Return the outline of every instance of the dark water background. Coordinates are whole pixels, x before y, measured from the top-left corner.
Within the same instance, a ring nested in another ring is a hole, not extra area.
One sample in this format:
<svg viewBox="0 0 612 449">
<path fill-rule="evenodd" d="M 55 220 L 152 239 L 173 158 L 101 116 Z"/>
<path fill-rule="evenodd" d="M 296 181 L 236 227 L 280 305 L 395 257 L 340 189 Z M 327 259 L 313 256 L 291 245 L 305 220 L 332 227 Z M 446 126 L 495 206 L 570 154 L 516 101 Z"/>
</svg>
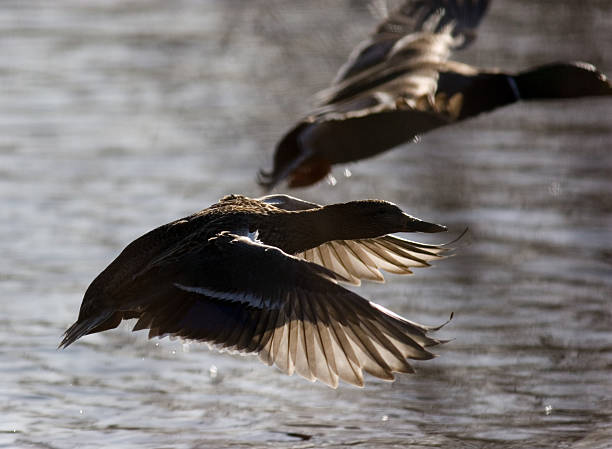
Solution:
<svg viewBox="0 0 612 449">
<path fill-rule="evenodd" d="M 370 31 L 375 21 L 363 1 L 216 0 L 150 1 L 5 0 L 0 11 L 0 342 L 0 448 L 216 448 L 221 447 L 610 448 L 612 439 L 612 99 L 591 99 L 516 105 L 424 136 L 422 141 L 350 167 L 353 176 L 345 178 L 343 166 L 336 169 L 337 186 L 323 184 L 298 194 L 319 203 L 373 197 L 394 201 L 412 214 L 450 225 L 450 239 L 469 225 L 470 231 L 455 257 L 407 278 L 389 275 L 387 285 L 365 284 L 360 293 L 415 321 L 441 324 L 453 310 L 456 318 L 437 335 L 455 340 L 439 349 L 440 358 L 417 364 L 417 375 L 404 375 L 392 384 L 369 378 L 365 390 L 343 385 L 335 391 L 262 365 L 254 358 L 209 352 L 206 346 L 166 340 L 147 341 L 143 332 L 131 334 L 128 327 L 86 338 L 64 351 L 55 350 L 62 332 L 75 318 L 86 286 L 129 241 L 158 225 L 207 206 L 228 192 L 259 195 L 254 170 L 268 163 L 276 139 L 310 106 L 309 95 L 325 87 L 352 47 Z M 612 3 L 603 0 L 561 1 L 501 0 L 494 2 L 474 46 L 458 56 L 462 61 L 512 70 L 554 60 L 587 60 L 612 75 Z"/>
</svg>

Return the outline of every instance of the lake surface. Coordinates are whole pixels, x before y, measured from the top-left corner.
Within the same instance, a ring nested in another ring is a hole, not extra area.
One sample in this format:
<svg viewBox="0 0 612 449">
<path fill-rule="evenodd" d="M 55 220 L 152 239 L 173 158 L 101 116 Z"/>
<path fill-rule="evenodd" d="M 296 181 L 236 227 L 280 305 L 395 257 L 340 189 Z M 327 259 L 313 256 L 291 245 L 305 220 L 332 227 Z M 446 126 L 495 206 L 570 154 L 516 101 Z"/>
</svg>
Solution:
<svg viewBox="0 0 612 449">
<path fill-rule="evenodd" d="M 416 364 L 416 375 L 400 375 L 394 384 L 368 377 L 365 390 L 342 384 L 336 391 L 260 364 L 256 358 L 210 352 L 205 345 L 146 339 L 145 332 L 131 333 L 128 326 L 82 339 L 66 350 L 56 351 L 63 330 L 75 320 L 86 286 L 129 242 L 154 227 L 208 206 L 226 193 L 262 194 L 255 182 L 256 169 L 269 164 L 275 140 L 311 106 L 310 96 L 329 82 L 353 46 L 370 32 L 376 21 L 363 1 L 218 0 L 214 1 L 5 0 L 0 11 L 0 252 L 0 448 L 318 448 L 322 447 L 411 448 L 612 448 L 612 99 L 595 99 L 519 104 L 423 136 L 422 140 L 376 158 L 334 170 L 338 183 L 294 192 L 307 200 L 326 203 L 373 197 L 395 202 L 411 214 L 450 226 L 448 235 L 422 237 L 431 242 L 450 240 L 469 227 L 454 257 L 408 277 L 387 276 L 387 284 L 364 284 L 360 293 L 419 323 L 440 324 L 454 311 L 456 317 L 436 335 L 453 341 L 436 349 L 440 358 Z M 586 60 L 612 75 L 612 3 L 603 0 L 553 1 L 501 0 L 493 3 L 474 45 L 457 56 L 464 62 L 513 70 L 556 60 Z"/>
</svg>

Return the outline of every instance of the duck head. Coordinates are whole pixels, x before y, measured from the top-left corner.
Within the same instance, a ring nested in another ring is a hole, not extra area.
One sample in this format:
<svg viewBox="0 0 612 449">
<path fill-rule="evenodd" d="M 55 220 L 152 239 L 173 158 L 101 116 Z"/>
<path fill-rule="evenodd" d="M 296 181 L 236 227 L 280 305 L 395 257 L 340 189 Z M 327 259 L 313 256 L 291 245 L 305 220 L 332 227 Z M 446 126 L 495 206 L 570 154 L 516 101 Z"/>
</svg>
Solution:
<svg viewBox="0 0 612 449">
<path fill-rule="evenodd" d="M 433 233 L 447 231 L 446 227 L 441 225 L 424 221 L 403 212 L 399 207 L 392 203 L 378 200 L 363 200 L 333 205 L 324 207 L 330 220 L 350 233 L 352 238 L 370 238 L 397 232 L 420 232 Z"/>
<path fill-rule="evenodd" d="M 607 77 L 590 64 L 582 62 L 563 62 L 543 65 L 518 74 L 515 78 L 522 99 L 569 98 L 588 96 L 612 95 L 612 85 Z"/>
</svg>

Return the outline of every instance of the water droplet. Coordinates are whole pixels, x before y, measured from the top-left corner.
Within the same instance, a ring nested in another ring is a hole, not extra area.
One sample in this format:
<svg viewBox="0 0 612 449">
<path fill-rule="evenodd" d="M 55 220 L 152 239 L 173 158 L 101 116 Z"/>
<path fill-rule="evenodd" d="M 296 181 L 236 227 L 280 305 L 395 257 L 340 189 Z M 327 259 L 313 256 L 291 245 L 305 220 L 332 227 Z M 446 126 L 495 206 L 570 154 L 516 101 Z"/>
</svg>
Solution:
<svg viewBox="0 0 612 449">
<path fill-rule="evenodd" d="M 169 352 L 173 355 L 176 355 L 176 350 L 172 350 Z"/>
<path fill-rule="evenodd" d="M 326 180 L 327 178 L 327 183 L 332 186 L 335 186 L 337 183 L 337 179 L 330 173 L 329 175 L 328 173 Z"/>
<path fill-rule="evenodd" d="M 352 176 L 352 173 L 350 169 L 349 168 L 345 168 L 344 171 L 344 175 L 347 179 L 348 178 Z"/>
<path fill-rule="evenodd" d="M 211 379 L 215 379 L 218 375 L 218 370 L 216 366 L 215 365 L 211 365 L 209 369 L 209 376 Z"/>
<path fill-rule="evenodd" d="M 80 412 L 78 413 L 83 414 L 83 410 L 82 409 L 78 411 Z"/>
<path fill-rule="evenodd" d="M 386 422 L 384 421 L 388 421 L 389 418 L 388 415 L 383 415 L 381 419 L 381 421 Z"/>
<path fill-rule="evenodd" d="M 421 137 L 417 135 L 418 136 L 414 136 L 413 141 L 413 143 L 419 143 L 421 141 Z"/>
<path fill-rule="evenodd" d="M 545 408 L 545 413 L 547 416 L 551 414 L 552 410 L 552 406 L 550 405 L 546 405 Z"/>
<path fill-rule="evenodd" d="M 549 185 L 548 189 L 549 193 L 553 196 L 558 196 L 562 193 L 561 184 L 558 182 L 553 182 Z"/>
</svg>

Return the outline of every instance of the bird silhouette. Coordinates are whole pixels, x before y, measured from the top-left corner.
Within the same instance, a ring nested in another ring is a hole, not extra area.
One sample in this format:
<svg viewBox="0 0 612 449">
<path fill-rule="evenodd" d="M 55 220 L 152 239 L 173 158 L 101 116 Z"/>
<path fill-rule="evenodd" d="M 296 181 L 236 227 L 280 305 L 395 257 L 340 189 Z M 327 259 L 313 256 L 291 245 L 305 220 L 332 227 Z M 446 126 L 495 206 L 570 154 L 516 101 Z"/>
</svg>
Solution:
<svg viewBox="0 0 612 449">
<path fill-rule="evenodd" d="M 86 291 L 77 320 L 65 333 L 60 347 L 67 347 L 82 336 L 115 328 L 122 320 L 138 319 L 133 330 L 149 329 L 148 338 L 170 336 L 205 342 L 220 348 L 257 354 L 264 363 L 275 365 L 288 374 L 295 372 L 310 380 L 320 380 L 335 389 L 339 380 L 363 386 L 362 370 L 383 379 L 394 380 L 394 372 L 414 372 L 407 359 L 426 360 L 434 356 L 427 348 L 441 342 L 427 335 L 433 328 L 411 322 L 341 286 L 339 282 L 358 284 L 362 279 L 384 281 L 381 270 L 407 275 L 415 267 L 428 267 L 431 261 L 444 258 L 449 246 L 421 244 L 388 234 L 398 232 L 441 232 L 447 228 L 405 214 L 394 204 L 377 200 L 367 200 L 322 206 L 285 195 L 276 195 L 255 199 L 230 194 L 206 209 L 154 229 L 128 245 L 114 261 L 96 277 Z"/>
<path fill-rule="evenodd" d="M 607 78 L 592 65 L 582 62 L 563 62 L 547 64 L 516 73 L 504 73 L 496 69 L 481 69 L 450 60 L 451 51 L 467 47 L 476 37 L 476 28 L 488 7 L 489 0 L 408 0 L 379 25 L 371 37 L 357 46 L 337 75 L 330 87 L 317 95 L 318 106 L 286 133 L 277 145 L 271 171 L 259 171 L 259 183 L 269 190 L 288 177 L 288 187 L 308 186 L 326 177 L 333 165 L 368 158 L 410 141 L 428 131 L 522 100 L 569 98 L 588 96 L 612 95 L 612 86 Z"/>
</svg>

